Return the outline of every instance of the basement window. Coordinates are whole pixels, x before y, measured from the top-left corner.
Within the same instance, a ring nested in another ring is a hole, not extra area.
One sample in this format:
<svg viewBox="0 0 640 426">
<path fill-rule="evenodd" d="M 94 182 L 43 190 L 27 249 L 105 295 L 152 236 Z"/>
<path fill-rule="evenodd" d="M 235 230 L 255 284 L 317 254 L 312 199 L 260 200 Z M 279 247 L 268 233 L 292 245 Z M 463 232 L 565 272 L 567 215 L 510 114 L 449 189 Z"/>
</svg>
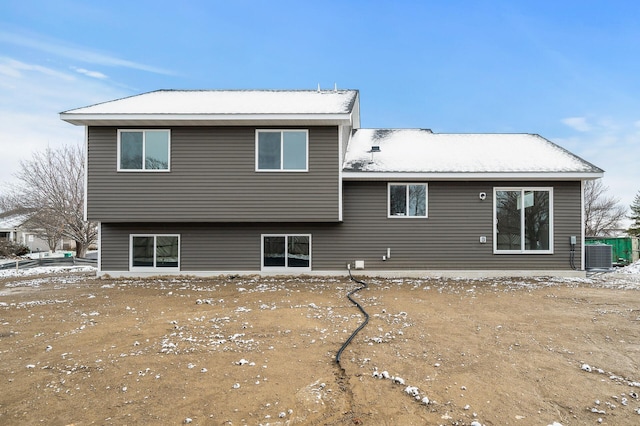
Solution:
<svg viewBox="0 0 640 426">
<path fill-rule="evenodd" d="M 311 264 L 311 235 L 262 235 L 262 270 L 276 270 L 280 269 L 287 270 L 293 269 L 300 270 L 310 270 Z"/>
<path fill-rule="evenodd" d="M 159 270 L 168 271 L 179 271 L 180 267 L 180 235 L 130 235 L 130 271 L 155 271 Z"/>
</svg>

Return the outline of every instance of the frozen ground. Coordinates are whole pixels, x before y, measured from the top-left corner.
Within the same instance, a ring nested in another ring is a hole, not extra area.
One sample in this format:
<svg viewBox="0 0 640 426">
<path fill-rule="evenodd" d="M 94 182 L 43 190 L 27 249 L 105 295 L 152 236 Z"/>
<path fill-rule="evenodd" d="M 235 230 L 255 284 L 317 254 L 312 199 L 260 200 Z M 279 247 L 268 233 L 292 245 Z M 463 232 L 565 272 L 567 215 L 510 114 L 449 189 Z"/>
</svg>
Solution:
<svg viewBox="0 0 640 426">
<path fill-rule="evenodd" d="M 92 267 L 0 271 L 0 377 L 6 390 L 0 393 L 0 424 L 175 424 L 292 425 L 296 424 L 511 425 L 640 424 L 640 276 L 637 263 L 614 274 L 597 274 L 585 279 L 500 279 L 496 280 L 422 279 L 366 280 L 370 286 L 354 296 L 370 314 L 372 319 L 342 354 L 342 370 L 335 363 L 335 352 L 362 320 L 360 312 L 344 298 L 346 293 L 357 286 L 345 277 L 324 278 L 258 277 L 123 279 L 94 279 Z"/>
<path fill-rule="evenodd" d="M 0 279 L 4 278 L 37 275 L 62 275 L 70 273 L 83 272 L 95 272 L 96 268 L 91 266 L 49 266 L 45 267 L 38 267 L 15 270 L 14 269 L 0 270 Z M 640 260 L 626 267 L 617 269 L 611 272 L 599 273 L 584 281 L 596 285 L 604 285 L 608 286 L 612 285 L 607 281 L 615 281 L 616 274 L 627 274 L 631 275 L 640 274 Z M 556 278 L 551 281 L 559 284 L 561 282 L 572 283 L 581 281 L 580 279 L 570 278 Z M 12 262 L 14 261 L 0 258 L 0 263 L 7 262 Z M 633 278 L 630 282 L 634 282 Z M 462 278 L 457 279 L 462 281 Z"/>
<path fill-rule="evenodd" d="M 618 272 L 628 274 L 640 274 L 640 261 L 636 261 L 636 262 L 626 267 L 620 269 Z"/>
</svg>

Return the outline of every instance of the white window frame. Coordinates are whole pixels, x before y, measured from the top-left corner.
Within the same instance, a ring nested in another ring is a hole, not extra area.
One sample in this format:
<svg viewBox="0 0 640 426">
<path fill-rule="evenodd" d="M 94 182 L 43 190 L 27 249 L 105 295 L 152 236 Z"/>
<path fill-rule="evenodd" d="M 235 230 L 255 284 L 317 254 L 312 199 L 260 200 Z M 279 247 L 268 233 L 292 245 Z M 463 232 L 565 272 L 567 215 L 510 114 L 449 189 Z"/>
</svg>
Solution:
<svg viewBox="0 0 640 426">
<path fill-rule="evenodd" d="M 256 129 L 255 136 L 255 172 L 291 172 L 295 173 L 297 172 L 309 172 L 309 129 Z M 288 132 L 304 132 L 306 137 L 305 144 L 305 169 L 284 169 L 284 133 Z M 280 133 L 280 168 L 276 169 L 259 169 L 259 133 Z"/>
<path fill-rule="evenodd" d="M 181 234 L 130 234 L 129 243 L 129 270 L 133 272 L 159 272 L 163 271 L 168 272 L 175 272 L 180 271 L 181 265 Z M 157 247 L 157 237 L 177 237 L 178 251 L 178 267 L 156 267 Z M 133 241 L 134 237 L 154 237 L 154 249 L 153 258 L 154 266 L 150 267 L 146 266 L 133 266 L 133 258 L 134 254 L 133 245 Z"/>
<path fill-rule="evenodd" d="M 142 172 L 146 173 L 153 172 L 169 172 L 171 169 L 171 129 L 118 129 L 117 134 L 117 172 Z M 155 132 L 164 131 L 168 133 L 167 160 L 167 169 L 146 169 L 146 132 L 154 130 Z M 143 135 L 143 151 L 142 155 L 143 159 L 141 169 L 125 169 L 121 168 L 121 132 L 141 132 Z"/>
<path fill-rule="evenodd" d="M 307 272 L 312 270 L 312 235 L 310 234 L 297 233 L 287 234 L 273 234 L 261 234 L 261 238 L 260 242 L 261 246 L 260 259 L 261 271 L 278 272 L 292 272 L 296 271 L 303 272 Z M 288 242 L 289 237 L 308 237 L 309 241 L 309 267 L 291 267 L 287 265 L 288 261 L 288 253 L 285 253 L 285 267 L 277 266 L 264 266 L 264 241 L 265 237 L 285 237 L 285 249 L 288 250 Z"/>
<path fill-rule="evenodd" d="M 494 187 L 493 194 L 493 254 L 524 254 L 528 255 L 545 254 L 554 254 L 554 204 L 553 187 Z M 523 201 L 525 191 L 545 191 L 549 193 L 549 250 L 527 250 L 525 242 L 526 235 L 524 231 L 525 227 L 525 217 L 523 208 L 520 220 L 521 240 L 519 250 L 498 250 L 498 236 L 497 201 L 496 199 L 498 191 L 521 191 Z"/>
<path fill-rule="evenodd" d="M 423 219 L 428 218 L 428 198 L 428 182 L 387 182 L 387 217 L 393 219 L 399 218 L 402 219 Z M 408 192 L 411 185 L 420 185 L 425 187 L 425 216 L 395 215 L 391 215 L 391 186 L 402 186 L 400 185 L 406 186 L 407 195 L 406 198 L 406 211 L 409 211 L 409 196 Z"/>
</svg>

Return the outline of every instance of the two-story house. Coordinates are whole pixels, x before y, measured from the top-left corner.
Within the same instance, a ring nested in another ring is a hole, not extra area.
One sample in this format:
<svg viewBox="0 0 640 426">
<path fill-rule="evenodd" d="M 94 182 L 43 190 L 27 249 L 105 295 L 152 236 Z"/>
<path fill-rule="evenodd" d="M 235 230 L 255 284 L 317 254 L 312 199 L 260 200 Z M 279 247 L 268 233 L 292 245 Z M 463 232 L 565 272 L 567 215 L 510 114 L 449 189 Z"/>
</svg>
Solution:
<svg viewBox="0 0 640 426">
<path fill-rule="evenodd" d="M 424 129 L 360 129 L 359 91 L 220 90 L 188 91 L 161 90 L 64 112 L 60 119 L 86 127 L 86 219 L 99 223 L 99 274 L 120 275 L 277 273 L 296 274 L 342 274 L 348 265 L 368 274 L 387 276 L 465 275 L 584 274 L 583 181 L 602 177 L 602 170 L 536 134 L 438 134 Z"/>
</svg>

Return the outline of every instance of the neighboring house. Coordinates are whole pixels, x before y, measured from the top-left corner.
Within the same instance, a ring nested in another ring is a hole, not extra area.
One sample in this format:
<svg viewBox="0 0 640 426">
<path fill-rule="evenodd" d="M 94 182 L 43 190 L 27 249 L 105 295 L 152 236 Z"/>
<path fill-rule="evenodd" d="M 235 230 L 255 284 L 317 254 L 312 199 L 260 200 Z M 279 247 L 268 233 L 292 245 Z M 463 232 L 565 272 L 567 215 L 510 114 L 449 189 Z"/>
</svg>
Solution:
<svg viewBox="0 0 640 426">
<path fill-rule="evenodd" d="M 86 219 L 99 223 L 99 274 L 122 275 L 275 273 L 298 274 L 342 274 L 349 265 L 360 273 L 385 276 L 468 275 L 584 275 L 583 182 L 601 177 L 604 171 L 536 134 L 438 134 L 419 129 L 360 129 L 359 92 L 352 90 L 312 91 L 180 91 L 162 90 L 60 113 L 62 120 L 86 127 L 87 163 Z"/>
<path fill-rule="evenodd" d="M 5 239 L 17 244 L 25 246 L 32 252 L 46 252 L 50 251 L 47 241 L 38 236 L 37 232 L 28 229 L 25 225 L 26 217 L 22 215 L 12 215 L 0 217 L 0 239 Z M 61 240 L 58 244 L 57 249 L 63 249 L 62 242 Z"/>
</svg>

